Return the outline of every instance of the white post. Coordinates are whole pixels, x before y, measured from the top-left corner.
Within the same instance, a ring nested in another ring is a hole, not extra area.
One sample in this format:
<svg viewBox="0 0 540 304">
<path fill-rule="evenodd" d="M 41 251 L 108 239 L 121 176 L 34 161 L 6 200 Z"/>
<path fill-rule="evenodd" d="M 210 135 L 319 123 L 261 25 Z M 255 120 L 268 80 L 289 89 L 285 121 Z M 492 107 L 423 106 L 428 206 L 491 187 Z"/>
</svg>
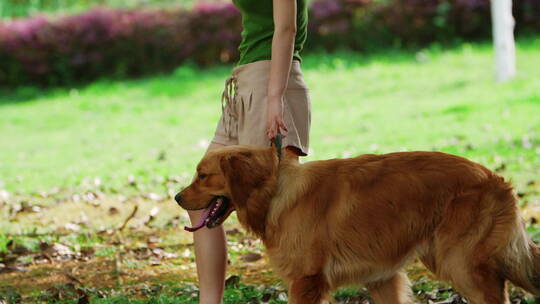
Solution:
<svg viewBox="0 0 540 304">
<path fill-rule="evenodd" d="M 508 80 L 515 76 L 516 72 L 515 61 L 515 45 L 513 32 L 515 23 L 512 13 L 512 0 L 491 0 L 491 9 L 493 29 L 493 35 L 495 54 L 495 79 L 500 82 Z"/>
</svg>

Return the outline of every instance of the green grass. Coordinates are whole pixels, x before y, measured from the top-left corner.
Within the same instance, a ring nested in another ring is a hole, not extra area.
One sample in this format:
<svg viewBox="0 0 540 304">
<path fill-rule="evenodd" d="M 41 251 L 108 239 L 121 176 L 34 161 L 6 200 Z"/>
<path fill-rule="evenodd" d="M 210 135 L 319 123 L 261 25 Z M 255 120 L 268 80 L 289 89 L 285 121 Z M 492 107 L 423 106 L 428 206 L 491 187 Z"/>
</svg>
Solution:
<svg viewBox="0 0 540 304">
<path fill-rule="evenodd" d="M 19 294 L 11 290 L 5 289 L 0 289 L 0 300 L 4 299 L 11 303 L 57 303 L 70 304 L 83 303 L 78 300 L 83 294 L 87 296 L 91 303 L 98 304 L 174 304 L 178 303 L 187 304 L 199 304 L 197 291 L 195 287 L 188 285 L 180 287 L 175 287 L 174 284 L 157 284 L 149 285 L 137 291 L 139 294 L 135 295 L 130 292 L 123 294 L 119 294 L 107 289 L 79 288 L 68 284 L 66 285 L 58 284 L 46 291 L 36 292 L 34 296 L 23 297 Z M 223 304 L 255 303 L 260 303 L 264 299 L 267 304 L 284 304 L 288 302 L 281 297 L 286 296 L 285 292 L 281 287 L 277 288 L 273 286 L 262 288 L 253 285 L 237 284 L 233 286 L 226 286 L 223 300 Z M 59 297 L 56 293 L 60 293 L 63 297 Z"/>
<path fill-rule="evenodd" d="M 516 79 L 502 85 L 492 81 L 492 56 L 490 46 L 464 44 L 452 50 L 443 50 L 433 47 L 415 54 L 397 51 L 368 56 L 347 52 L 332 55 L 320 54 L 307 55 L 303 66 L 306 80 L 311 90 L 313 111 L 310 155 L 307 160 L 323 159 L 375 152 L 379 153 L 403 150 L 439 150 L 469 157 L 494 169 L 504 164 L 506 171 L 502 173 L 521 185 L 537 177 L 540 160 L 540 38 L 520 40 L 518 44 L 518 75 Z M 0 93 L 0 160 L 0 188 L 25 194 L 49 190 L 55 187 L 72 188 L 83 187 L 98 178 L 107 192 L 129 191 L 128 177 L 132 175 L 141 187 L 135 191 L 165 192 L 161 182 L 165 178 L 177 176 L 187 182 L 212 135 L 221 111 L 220 96 L 224 81 L 230 70 L 229 65 L 201 70 L 184 65 L 171 74 L 136 80 L 114 81 L 102 80 L 81 88 L 62 88 L 43 91 L 33 88 L 24 88 Z"/>
</svg>

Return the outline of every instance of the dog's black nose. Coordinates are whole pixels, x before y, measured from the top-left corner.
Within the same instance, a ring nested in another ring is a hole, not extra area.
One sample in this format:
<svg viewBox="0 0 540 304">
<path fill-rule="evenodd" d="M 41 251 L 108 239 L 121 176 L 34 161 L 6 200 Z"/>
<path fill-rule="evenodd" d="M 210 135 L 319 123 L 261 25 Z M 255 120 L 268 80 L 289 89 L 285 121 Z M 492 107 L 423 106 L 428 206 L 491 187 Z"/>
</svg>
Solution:
<svg viewBox="0 0 540 304">
<path fill-rule="evenodd" d="M 178 204 L 181 204 L 182 200 L 181 194 L 179 191 L 179 193 L 175 195 L 175 199 Z"/>
</svg>

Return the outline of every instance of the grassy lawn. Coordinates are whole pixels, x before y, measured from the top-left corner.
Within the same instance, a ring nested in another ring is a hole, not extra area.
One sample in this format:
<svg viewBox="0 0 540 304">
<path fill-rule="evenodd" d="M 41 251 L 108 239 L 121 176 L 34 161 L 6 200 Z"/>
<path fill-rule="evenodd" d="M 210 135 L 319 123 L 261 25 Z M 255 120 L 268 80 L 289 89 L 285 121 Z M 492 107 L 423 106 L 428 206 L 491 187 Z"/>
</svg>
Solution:
<svg viewBox="0 0 540 304">
<path fill-rule="evenodd" d="M 0 232 L 0 263 L 13 257 L 28 270 L 3 274 L 0 267 L 0 297 L 46 297 L 51 294 L 58 300 L 71 293 L 92 295 L 96 303 L 127 303 L 124 297 L 141 299 L 139 303 L 195 303 L 196 291 L 188 283 L 195 279 L 190 235 L 180 229 L 188 220 L 169 197 L 188 182 L 212 135 L 221 111 L 220 96 L 231 66 L 222 66 L 201 70 L 187 64 L 170 74 L 136 80 L 110 81 L 105 79 L 83 87 L 40 90 L 32 87 L 0 91 Z M 438 150 L 465 156 L 496 170 L 515 184 L 527 219 L 538 218 L 540 210 L 540 37 L 518 40 L 518 77 L 507 84 L 495 84 L 492 79 L 492 56 L 489 44 L 464 44 L 449 50 L 434 46 L 416 53 L 390 51 L 368 56 L 349 52 L 307 55 L 303 64 L 304 74 L 311 91 L 313 110 L 310 155 L 305 161 L 361 154 L 411 150 Z M 267 266 L 260 243 L 240 231 L 233 219 L 227 227 L 231 251 L 231 274 L 242 276 L 242 282 L 230 281 L 226 303 L 239 303 L 254 298 L 268 297 L 274 303 L 283 303 L 284 290 Z M 418 296 L 422 298 L 436 286 L 423 271 L 414 266 L 408 269 Z M 41 262 L 41 252 L 55 243 L 66 244 L 77 258 L 58 261 L 52 253 Z M 336 297 L 363 299 L 363 292 L 343 290 Z M 176 257 L 152 251 L 150 259 L 140 253 L 145 248 L 157 248 Z M 254 252 L 263 254 L 263 259 L 248 262 L 246 256 Z M 442 284 L 436 296 L 443 299 L 451 294 Z M 125 230 L 119 229 L 133 211 L 134 216 Z M 73 284 L 66 272 L 80 280 Z M 529 230 L 538 239 L 536 225 Z"/>
<path fill-rule="evenodd" d="M 493 169 L 505 164 L 506 174 L 519 188 L 538 173 L 540 149 L 540 38 L 521 41 L 518 48 L 518 77 L 509 83 L 497 84 L 492 81 L 492 57 L 489 45 L 465 45 L 449 51 L 427 49 L 415 54 L 397 52 L 368 56 L 351 53 L 307 56 L 303 66 L 306 79 L 311 90 L 313 110 L 310 160 L 347 156 L 370 152 L 388 152 L 400 150 L 440 150 L 471 158 Z M 224 66 L 201 71 L 189 66 L 179 68 L 174 74 L 136 80 L 116 81 L 99 81 L 85 87 L 41 91 L 30 87 L 0 93 L 0 140 L 3 144 L 0 150 L 0 182 L 10 192 L 33 193 L 59 187 L 73 188 L 98 178 L 111 191 L 122 191 L 130 175 L 149 190 L 157 192 L 164 190 L 155 182 L 174 175 L 187 181 L 210 140 L 221 111 L 220 96 L 230 67 Z"/>
</svg>

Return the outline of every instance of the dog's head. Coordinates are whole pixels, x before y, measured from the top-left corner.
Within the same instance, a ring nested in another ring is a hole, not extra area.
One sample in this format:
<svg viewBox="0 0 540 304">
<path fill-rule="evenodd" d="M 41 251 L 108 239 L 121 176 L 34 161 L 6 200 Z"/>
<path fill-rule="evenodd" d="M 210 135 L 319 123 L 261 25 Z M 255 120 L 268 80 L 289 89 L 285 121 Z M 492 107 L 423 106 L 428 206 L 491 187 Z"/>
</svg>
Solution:
<svg viewBox="0 0 540 304">
<path fill-rule="evenodd" d="M 278 161 L 276 153 L 273 148 L 266 148 L 243 146 L 229 146 L 207 153 L 197 167 L 197 173 L 192 183 L 176 195 L 175 199 L 182 208 L 189 210 L 195 210 L 206 209 L 198 225 L 186 229 L 190 231 L 194 231 L 205 226 L 212 228 L 219 225 L 229 216 L 232 211 L 236 210 L 240 221 L 254 231 L 261 227 L 254 226 L 264 225 L 264 217 L 267 210 L 261 210 L 271 197 L 275 188 L 276 180 L 275 172 L 277 169 Z"/>
</svg>

